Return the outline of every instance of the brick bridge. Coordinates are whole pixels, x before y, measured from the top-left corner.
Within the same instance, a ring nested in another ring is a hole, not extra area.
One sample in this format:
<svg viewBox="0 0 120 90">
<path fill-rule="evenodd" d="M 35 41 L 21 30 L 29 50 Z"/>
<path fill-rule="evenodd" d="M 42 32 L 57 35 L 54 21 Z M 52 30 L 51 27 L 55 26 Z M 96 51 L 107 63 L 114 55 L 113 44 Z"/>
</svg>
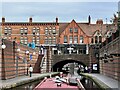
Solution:
<svg viewBox="0 0 120 90">
<path fill-rule="evenodd" d="M 51 65 L 54 71 L 58 70 L 57 69 L 57 68 L 61 69 L 65 64 L 75 62 L 83 65 L 84 66 L 89 66 L 90 64 L 89 55 L 87 54 L 64 54 L 62 55 L 52 55 L 52 64 Z"/>
</svg>

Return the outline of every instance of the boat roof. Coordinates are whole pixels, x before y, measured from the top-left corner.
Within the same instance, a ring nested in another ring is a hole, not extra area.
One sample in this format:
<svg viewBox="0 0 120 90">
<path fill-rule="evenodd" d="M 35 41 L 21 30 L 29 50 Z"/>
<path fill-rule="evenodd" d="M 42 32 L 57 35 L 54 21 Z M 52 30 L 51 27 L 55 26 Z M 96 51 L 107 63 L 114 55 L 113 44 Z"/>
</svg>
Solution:
<svg viewBox="0 0 120 90">
<path fill-rule="evenodd" d="M 66 84 L 68 83 L 61 82 L 57 82 L 53 81 L 56 79 L 54 78 L 49 78 L 47 79 L 36 86 L 34 90 L 40 89 L 41 90 L 46 90 L 50 89 L 54 90 L 59 89 L 59 90 L 63 89 L 70 90 L 79 90 L 78 86 L 73 86 Z M 61 83 L 61 86 L 57 86 L 58 83 Z"/>
</svg>

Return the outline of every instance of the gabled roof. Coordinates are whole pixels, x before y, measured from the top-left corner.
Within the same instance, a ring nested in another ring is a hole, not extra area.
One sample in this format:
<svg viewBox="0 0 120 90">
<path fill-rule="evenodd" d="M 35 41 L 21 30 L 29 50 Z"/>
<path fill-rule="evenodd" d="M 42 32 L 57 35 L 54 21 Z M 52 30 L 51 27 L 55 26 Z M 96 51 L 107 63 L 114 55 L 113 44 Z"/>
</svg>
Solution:
<svg viewBox="0 0 120 90">
<path fill-rule="evenodd" d="M 59 33 L 61 34 L 66 28 L 69 24 L 70 23 L 59 23 Z"/>
<path fill-rule="evenodd" d="M 112 29 L 113 33 L 116 31 L 117 26 L 116 26 L 113 24 L 101 24 L 103 25 L 97 24 L 93 24 L 83 23 L 79 23 L 75 22 L 79 27 L 80 28 L 81 28 L 84 33 L 88 36 L 93 36 L 93 35 L 97 29 L 98 30 L 103 34 L 101 35 L 105 35 L 105 34 L 107 31 L 107 25 L 109 28 L 108 27 L 109 30 Z M 60 29 L 60 34 L 63 32 L 70 23 L 59 23 Z M 72 19 L 72 21 L 73 21 L 73 20 Z"/>
<path fill-rule="evenodd" d="M 60 35 L 67 27 L 67 26 L 73 22 L 75 23 L 77 24 L 80 29 L 82 27 L 79 27 L 78 23 L 76 23 L 76 21 L 74 19 L 69 23 L 59 23 L 60 30 L 59 28 L 60 32 Z M 84 30 L 83 31 L 82 29 L 83 33 L 85 33 Z"/>
</svg>

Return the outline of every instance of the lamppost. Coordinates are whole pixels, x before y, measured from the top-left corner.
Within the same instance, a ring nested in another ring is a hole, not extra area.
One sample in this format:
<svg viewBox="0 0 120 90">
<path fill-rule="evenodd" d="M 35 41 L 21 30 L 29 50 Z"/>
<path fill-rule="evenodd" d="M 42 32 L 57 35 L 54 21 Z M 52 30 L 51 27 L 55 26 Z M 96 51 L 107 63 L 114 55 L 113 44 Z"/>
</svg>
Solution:
<svg viewBox="0 0 120 90">
<path fill-rule="evenodd" d="M 2 78 L 0 79 L 5 79 L 5 67 L 4 54 L 4 50 L 6 47 L 6 45 L 4 43 L 4 39 L 2 39 L 2 47 L 1 45 L 2 49 L 2 76 L 1 74 Z"/>
<path fill-rule="evenodd" d="M 27 56 L 26 64 L 27 72 L 27 77 L 28 75 L 28 66 L 29 54 L 29 50 L 26 50 L 25 53 Z"/>
</svg>

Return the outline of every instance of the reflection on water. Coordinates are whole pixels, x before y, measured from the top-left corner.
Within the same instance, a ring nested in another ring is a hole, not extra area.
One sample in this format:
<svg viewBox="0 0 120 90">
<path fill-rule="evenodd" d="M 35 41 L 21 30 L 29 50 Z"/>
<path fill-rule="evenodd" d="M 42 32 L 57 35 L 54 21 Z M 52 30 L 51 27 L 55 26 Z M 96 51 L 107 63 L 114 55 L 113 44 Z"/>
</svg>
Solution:
<svg viewBox="0 0 120 90">
<path fill-rule="evenodd" d="M 36 81 L 22 85 L 14 88 L 8 89 L 9 90 L 32 90 L 43 80 L 40 80 Z"/>
<path fill-rule="evenodd" d="M 91 80 L 86 78 L 82 78 L 81 81 L 81 82 L 85 88 L 87 90 L 100 90 L 98 86 L 92 81 Z"/>
<path fill-rule="evenodd" d="M 38 80 L 36 81 L 22 85 L 11 89 L 7 89 L 10 90 L 32 90 L 43 80 Z M 83 85 L 84 86 L 86 90 L 100 90 L 96 84 L 89 79 L 82 77 L 84 78 L 80 78 L 82 79 L 80 80 Z"/>
</svg>

